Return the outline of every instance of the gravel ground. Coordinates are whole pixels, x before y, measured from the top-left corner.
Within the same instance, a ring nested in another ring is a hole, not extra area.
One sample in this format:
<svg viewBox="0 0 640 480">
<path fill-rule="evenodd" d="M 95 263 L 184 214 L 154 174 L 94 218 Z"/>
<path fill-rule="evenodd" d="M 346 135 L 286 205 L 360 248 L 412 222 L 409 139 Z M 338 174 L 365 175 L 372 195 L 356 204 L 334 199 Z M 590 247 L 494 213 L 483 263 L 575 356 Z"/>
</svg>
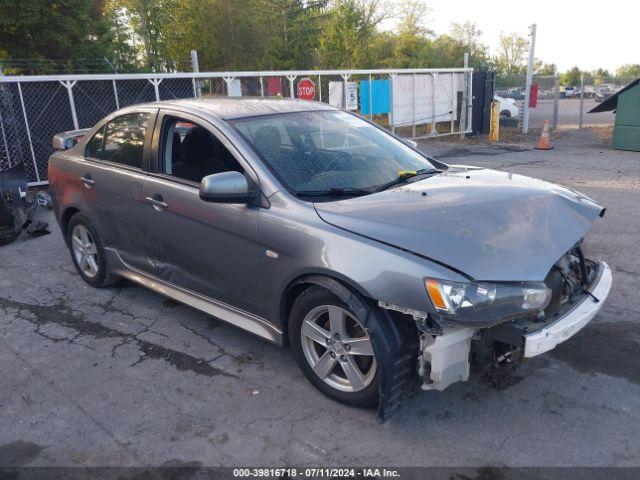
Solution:
<svg viewBox="0 0 640 480">
<path fill-rule="evenodd" d="M 395 417 L 381 426 L 372 411 L 348 408 L 324 398 L 303 378 L 288 351 L 272 346 L 207 316 L 129 283 L 98 291 L 85 285 L 75 272 L 56 224 L 49 235 L 0 248 L 0 465 L 117 466 L 150 465 L 263 466 L 304 465 L 487 466 L 640 466 L 640 301 L 638 297 L 640 228 L 640 153 L 613 151 L 583 131 L 574 133 L 580 138 L 557 142 L 555 150 L 543 152 L 514 147 L 421 142 L 426 151 L 454 163 L 485 166 L 546 179 L 581 190 L 608 207 L 607 215 L 596 223 L 588 237 L 587 249 L 591 256 L 608 261 L 614 272 L 614 288 L 598 317 L 578 335 L 549 354 L 532 360 L 498 385 L 475 380 L 453 386 L 441 393 L 423 392 L 410 399 Z"/>
</svg>

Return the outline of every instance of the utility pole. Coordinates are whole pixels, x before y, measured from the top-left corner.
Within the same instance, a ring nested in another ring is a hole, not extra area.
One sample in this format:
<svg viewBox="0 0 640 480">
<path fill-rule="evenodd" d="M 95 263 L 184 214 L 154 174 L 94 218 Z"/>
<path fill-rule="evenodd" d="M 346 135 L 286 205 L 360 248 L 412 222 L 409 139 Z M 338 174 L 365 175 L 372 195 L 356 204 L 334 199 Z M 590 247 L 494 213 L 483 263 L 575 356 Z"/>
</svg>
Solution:
<svg viewBox="0 0 640 480">
<path fill-rule="evenodd" d="M 461 108 L 461 118 L 459 123 L 460 127 L 460 138 L 463 139 L 466 137 L 464 132 L 467 128 L 467 115 L 468 107 L 467 102 L 469 102 L 468 93 L 469 90 L 466 81 L 465 84 L 465 89 L 463 93 L 463 104 Z M 466 69 L 468 68 L 469 58 L 469 53 L 465 51 L 464 55 L 465 81 L 468 77 L 468 82 L 472 81 L 471 76 L 467 77 Z"/>
<path fill-rule="evenodd" d="M 534 57 L 536 34 L 536 24 L 532 24 L 530 27 L 530 33 L 531 39 L 530 43 L 528 63 L 526 79 L 525 90 L 524 107 L 523 112 L 524 112 L 522 128 L 522 133 L 527 135 L 529 127 L 529 106 L 532 80 Z"/>
<path fill-rule="evenodd" d="M 199 70 L 198 54 L 196 50 L 191 50 L 190 54 L 191 58 L 191 61 L 192 71 L 198 74 Z"/>
<path fill-rule="evenodd" d="M 582 129 L 583 127 L 583 120 L 584 98 L 584 73 L 581 73 L 580 80 L 580 102 L 579 123 L 579 128 Z"/>
<path fill-rule="evenodd" d="M 558 126 L 559 104 L 559 100 L 560 78 L 559 73 L 556 68 L 554 75 L 554 104 L 553 117 L 552 128 L 555 130 Z"/>
<path fill-rule="evenodd" d="M 198 54 L 196 50 L 191 50 L 190 54 L 191 58 L 191 66 L 193 72 L 198 73 L 199 69 Z M 200 80 L 194 77 L 193 80 L 194 96 L 199 97 L 202 95 L 202 90 Z"/>
</svg>

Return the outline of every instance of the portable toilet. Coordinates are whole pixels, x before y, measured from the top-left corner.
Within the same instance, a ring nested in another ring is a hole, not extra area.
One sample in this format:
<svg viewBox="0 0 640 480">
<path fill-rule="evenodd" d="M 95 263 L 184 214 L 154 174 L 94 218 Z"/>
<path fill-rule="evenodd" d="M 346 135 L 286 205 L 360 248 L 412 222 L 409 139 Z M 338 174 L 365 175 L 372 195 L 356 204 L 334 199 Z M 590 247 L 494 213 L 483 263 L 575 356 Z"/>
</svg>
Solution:
<svg viewBox="0 0 640 480">
<path fill-rule="evenodd" d="M 589 111 L 588 113 L 593 113 L 611 111 L 615 110 L 615 121 L 613 137 L 613 148 L 621 150 L 640 151 L 640 78 L 632 82 L 622 89 Z"/>
</svg>

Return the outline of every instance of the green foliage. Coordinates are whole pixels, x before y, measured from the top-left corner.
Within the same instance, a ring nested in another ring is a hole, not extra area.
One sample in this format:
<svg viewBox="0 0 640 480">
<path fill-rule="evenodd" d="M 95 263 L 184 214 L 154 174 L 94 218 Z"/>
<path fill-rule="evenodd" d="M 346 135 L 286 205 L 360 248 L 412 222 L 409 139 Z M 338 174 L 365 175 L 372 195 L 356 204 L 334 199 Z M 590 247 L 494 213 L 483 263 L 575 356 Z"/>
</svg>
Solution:
<svg viewBox="0 0 640 480">
<path fill-rule="evenodd" d="M 575 65 L 573 68 L 566 72 L 562 74 L 560 78 L 562 85 L 571 86 L 579 86 L 581 82 L 581 73 L 580 69 Z"/>
<path fill-rule="evenodd" d="M 623 65 L 616 70 L 616 77 L 625 83 L 628 83 L 640 77 L 640 64 L 627 64 Z"/>
<path fill-rule="evenodd" d="M 506 75 L 511 75 L 526 73 L 526 66 L 524 58 L 529 46 L 529 42 L 524 38 L 516 33 L 509 34 L 501 34 L 499 44 L 499 53 L 497 59 L 497 67 L 499 72 Z"/>
<path fill-rule="evenodd" d="M 4 0 L 0 9 L 0 49 L 17 71 L 25 73 L 38 73 L 63 71 L 70 68 L 80 71 L 91 71 L 97 68 L 105 70 L 107 63 L 102 58 L 110 52 L 110 35 L 108 19 L 104 15 L 103 2 L 99 0 Z M 92 58 L 90 62 L 82 59 Z"/>
<path fill-rule="evenodd" d="M 429 10 L 423 0 L 407 0 L 392 3 L 387 0 L 4 0 L 0 12 L 0 58 L 17 73 L 34 73 L 100 71 L 190 71 L 190 50 L 198 50 L 200 71 L 241 70 L 280 70 L 326 68 L 437 68 L 462 66 L 464 54 L 469 53 L 470 67 L 496 70 L 501 78 L 521 77 L 526 71 L 525 57 L 529 44 L 529 40 L 515 33 L 501 35 L 497 56 L 491 57 L 486 46 L 481 43 L 482 32 L 471 22 L 452 24 L 449 34 L 437 35 L 423 23 Z M 640 76 L 640 65 L 625 65 L 616 72 L 618 77 L 630 78 Z M 557 66 L 536 60 L 534 68 L 537 75 L 554 75 Z M 564 84 L 579 84 L 581 71 L 575 67 L 561 76 Z M 583 72 L 588 80 L 601 83 L 610 77 L 609 72 L 601 71 Z M 393 31 L 380 31 L 381 20 L 390 17 L 399 19 Z"/>
</svg>

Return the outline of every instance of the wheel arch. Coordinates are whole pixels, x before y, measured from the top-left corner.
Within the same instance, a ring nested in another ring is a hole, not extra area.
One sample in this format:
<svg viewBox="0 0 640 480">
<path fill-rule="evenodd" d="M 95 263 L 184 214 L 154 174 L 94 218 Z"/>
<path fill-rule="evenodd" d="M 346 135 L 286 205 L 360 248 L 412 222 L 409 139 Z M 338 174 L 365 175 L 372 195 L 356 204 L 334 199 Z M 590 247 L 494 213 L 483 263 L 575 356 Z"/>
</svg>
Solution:
<svg viewBox="0 0 640 480">
<path fill-rule="evenodd" d="M 74 206 L 68 206 L 62 213 L 60 217 L 60 227 L 66 242 L 68 241 L 68 237 L 67 233 L 70 220 L 76 213 L 80 213 L 81 211 L 80 209 Z"/>
<path fill-rule="evenodd" d="M 378 406 L 378 418 L 383 422 L 397 411 L 403 399 L 415 390 L 416 364 L 418 353 L 418 332 L 414 322 L 400 321 L 398 313 L 376 308 L 373 299 L 352 282 L 346 281 L 324 273 L 320 274 L 312 273 L 300 276 L 290 282 L 284 291 L 281 300 L 279 316 L 283 330 L 283 345 L 287 345 L 289 341 L 288 329 L 290 309 L 298 296 L 310 286 L 319 286 L 328 290 L 349 306 L 370 333 L 377 359 L 385 358 L 385 362 L 380 362 L 378 371 L 380 376 Z"/>
<path fill-rule="evenodd" d="M 308 273 L 299 276 L 292 280 L 283 291 L 280 300 L 278 312 L 278 319 L 283 331 L 283 345 L 288 344 L 288 336 L 289 314 L 293 305 L 296 300 L 304 291 L 313 286 L 317 286 L 323 288 L 332 293 L 349 306 L 359 319 L 366 319 L 369 309 L 366 292 L 352 282 L 326 273 Z"/>
</svg>

